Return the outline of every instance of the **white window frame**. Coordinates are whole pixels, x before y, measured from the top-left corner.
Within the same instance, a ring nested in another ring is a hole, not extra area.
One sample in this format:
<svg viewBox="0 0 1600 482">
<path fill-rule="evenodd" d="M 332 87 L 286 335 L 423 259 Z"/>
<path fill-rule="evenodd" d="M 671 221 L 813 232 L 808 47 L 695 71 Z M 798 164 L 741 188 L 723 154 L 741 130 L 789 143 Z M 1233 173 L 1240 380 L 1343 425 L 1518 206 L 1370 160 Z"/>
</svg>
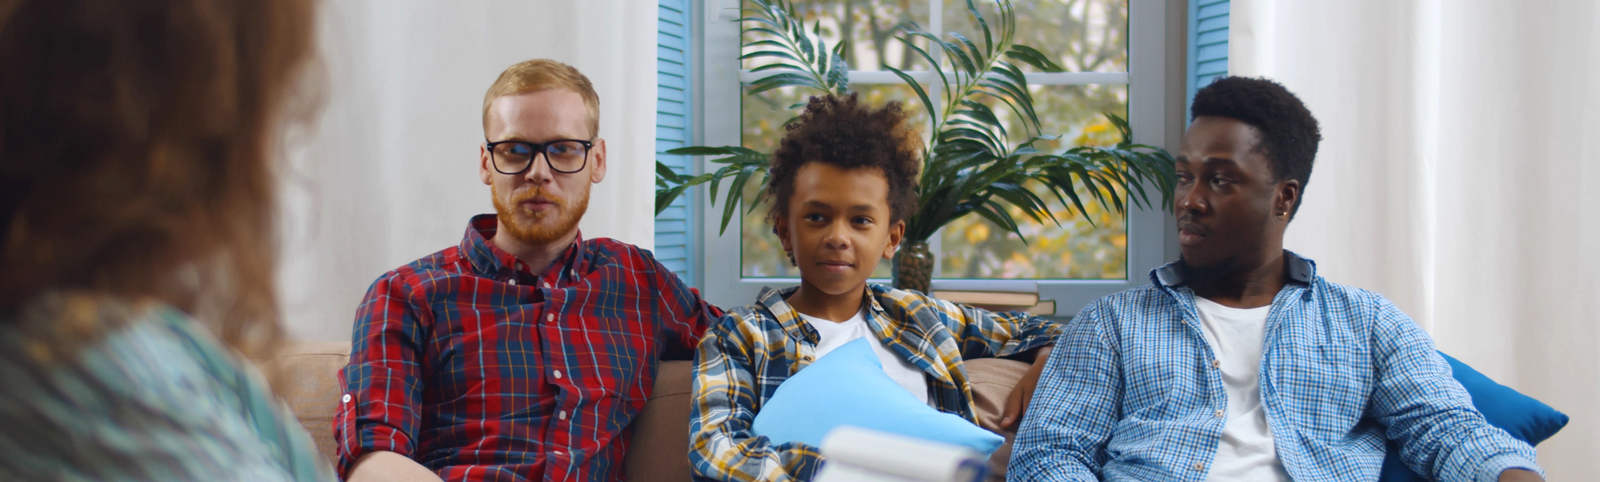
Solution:
<svg viewBox="0 0 1600 482">
<path fill-rule="evenodd" d="M 1136 142 L 1175 151 L 1184 123 L 1187 0 L 1129 0 L 1129 72 L 1027 73 L 1029 84 L 1060 85 L 1109 84 L 1128 85 L 1128 119 Z M 732 12 L 741 0 L 705 0 L 696 2 L 696 64 L 699 68 L 696 85 L 695 136 L 699 146 L 741 145 L 741 82 L 760 77 L 740 79 L 740 29 Z M 1176 233 L 1169 213 L 1161 209 L 1159 199 L 1152 199 L 1153 209 L 1130 208 L 1127 221 L 1128 241 L 1127 280 L 1037 280 L 1040 298 L 1056 300 L 1057 316 L 1072 316 L 1093 299 L 1148 283 L 1148 271 L 1176 258 Z M 763 286 L 782 287 L 798 285 L 798 278 L 742 278 L 741 217 L 735 216 L 725 233 L 719 233 L 719 216 L 696 216 L 702 234 L 699 239 L 705 299 L 719 306 L 739 306 L 753 303 Z M 851 85 L 902 83 L 891 72 L 851 72 Z M 708 189 L 697 189 L 696 208 L 700 214 L 711 212 Z M 931 70 L 910 74 L 924 82 L 936 80 Z M 937 16 L 930 23 L 929 32 L 944 32 Z M 697 172 L 707 172 L 708 162 L 703 158 L 695 160 Z M 933 0 L 934 9 L 942 9 L 941 1 Z M 936 290 L 941 280 L 932 281 Z"/>
</svg>

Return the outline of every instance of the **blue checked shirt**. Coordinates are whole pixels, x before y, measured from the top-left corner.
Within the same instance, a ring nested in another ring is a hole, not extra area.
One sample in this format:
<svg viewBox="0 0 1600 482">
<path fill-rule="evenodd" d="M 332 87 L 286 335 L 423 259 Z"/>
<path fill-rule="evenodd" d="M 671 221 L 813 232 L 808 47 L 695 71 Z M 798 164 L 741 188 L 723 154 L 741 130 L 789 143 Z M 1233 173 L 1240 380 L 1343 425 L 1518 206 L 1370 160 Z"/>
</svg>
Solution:
<svg viewBox="0 0 1600 482">
<path fill-rule="evenodd" d="M 1400 443 L 1403 462 L 1414 471 L 1440 481 L 1493 481 L 1507 468 L 1539 470 L 1532 447 L 1487 424 L 1435 349 L 1431 338 L 1381 295 L 1319 279 L 1312 262 L 1287 252 L 1285 260 L 1291 280 L 1274 298 L 1266 324 L 1259 380 L 1262 402 L 1280 459 L 1287 473 L 1297 482 L 1378 480 L 1387 438 Z M 1105 297 L 1084 308 L 1057 342 L 1015 442 L 1008 475 L 1010 482 L 1057 481 L 1203 481 L 1215 456 L 1225 422 L 1217 413 L 1228 413 L 1223 381 L 1201 329 L 1194 298 L 1175 263 L 1152 271 L 1152 284 Z"/>
</svg>

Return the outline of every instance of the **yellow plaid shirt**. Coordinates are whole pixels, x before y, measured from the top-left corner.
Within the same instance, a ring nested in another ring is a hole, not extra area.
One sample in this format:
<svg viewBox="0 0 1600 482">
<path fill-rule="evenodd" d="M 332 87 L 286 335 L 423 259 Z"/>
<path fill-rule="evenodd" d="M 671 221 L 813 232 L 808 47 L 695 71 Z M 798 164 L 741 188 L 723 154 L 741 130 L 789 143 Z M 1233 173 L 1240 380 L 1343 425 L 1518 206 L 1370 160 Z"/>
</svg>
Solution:
<svg viewBox="0 0 1600 482">
<path fill-rule="evenodd" d="M 784 299 L 797 288 L 778 290 L 764 289 L 755 304 L 731 310 L 708 330 L 697 350 L 691 425 L 691 458 L 696 480 L 741 481 L 773 481 L 810 480 L 822 463 L 819 448 L 800 443 L 773 444 L 765 437 L 754 437 L 748 432 L 757 413 L 781 383 L 814 360 L 819 335 Z M 1064 327 L 1053 321 L 1022 312 L 996 313 L 943 301 L 912 291 L 902 291 L 876 284 L 867 284 L 865 322 L 886 347 L 923 370 L 929 384 L 929 404 L 942 412 L 955 414 L 977 423 L 963 359 L 1010 356 L 1053 343 Z"/>
</svg>

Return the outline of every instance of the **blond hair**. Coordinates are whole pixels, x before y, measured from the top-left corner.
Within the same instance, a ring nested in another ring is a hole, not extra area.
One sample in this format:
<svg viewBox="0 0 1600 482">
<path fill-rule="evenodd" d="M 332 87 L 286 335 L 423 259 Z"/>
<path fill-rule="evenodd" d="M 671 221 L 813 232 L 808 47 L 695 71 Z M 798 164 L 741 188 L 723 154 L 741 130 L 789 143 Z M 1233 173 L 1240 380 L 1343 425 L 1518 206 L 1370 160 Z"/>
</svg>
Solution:
<svg viewBox="0 0 1600 482">
<path fill-rule="evenodd" d="M 488 89 L 483 102 L 483 124 L 487 132 L 490 107 L 496 99 L 505 96 L 556 88 L 563 88 L 576 92 L 583 98 L 589 117 L 589 125 L 592 135 L 598 136 L 600 111 L 599 98 L 588 78 L 572 66 L 551 59 L 532 59 L 515 64 L 507 68 Z"/>
<path fill-rule="evenodd" d="M 185 0 L 125 2 L 71 1 L 0 2 L 0 88 L 0 322 L 17 323 L 27 307 L 54 297 L 53 293 L 74 293 L 143 303 L 164 302 L 196 316 L 229 344 L 249 353 L 267 348 L 280 337 L 276 284 L 276 169 L 272 154 L 281 121 L 292 115 L 303 72 L 313 54 L 315 0 L 289 0 L 264 2 Z M 82 344 L 126 321 L 111 317 L 62 344 Z M 72 46 L 74 55 L 60 55 L 63 47 Z"/>
</svg>

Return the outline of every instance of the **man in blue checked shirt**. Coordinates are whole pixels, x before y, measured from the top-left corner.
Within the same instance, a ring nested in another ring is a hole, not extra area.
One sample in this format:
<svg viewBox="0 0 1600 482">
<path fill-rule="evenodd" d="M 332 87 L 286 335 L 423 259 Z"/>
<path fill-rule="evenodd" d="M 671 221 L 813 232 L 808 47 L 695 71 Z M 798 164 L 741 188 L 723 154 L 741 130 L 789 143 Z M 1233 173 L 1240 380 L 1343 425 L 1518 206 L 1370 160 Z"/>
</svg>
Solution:
<svg viewBox="0 0 1600 482">
<path fill-rule="evenodd" d="M 1372 481 L 1378 479 L 1387 438 L 1400 442 L 1404 464 L 1431 479 L 1445 481 L 1542 481 L 1533 448 L 1485 422 L 1427 334 L 1381 295 L 1318 278 L 1313 262 L 1282 249 L 1283 235 L 1305 191 L 1320 136 L 1316 121 L 1295 95 L 1268 79 L 1223 78 L 1196 93 L 1191 122 L 1176 160 L 1177 183 L 1175 212 L 1182 258 L 1151 273 L 1151 284 L 1097 300 L 1083 309 L 1056 343 L 1016 439 L 1008 476 L 1011 481 Z"/>
</svg>

